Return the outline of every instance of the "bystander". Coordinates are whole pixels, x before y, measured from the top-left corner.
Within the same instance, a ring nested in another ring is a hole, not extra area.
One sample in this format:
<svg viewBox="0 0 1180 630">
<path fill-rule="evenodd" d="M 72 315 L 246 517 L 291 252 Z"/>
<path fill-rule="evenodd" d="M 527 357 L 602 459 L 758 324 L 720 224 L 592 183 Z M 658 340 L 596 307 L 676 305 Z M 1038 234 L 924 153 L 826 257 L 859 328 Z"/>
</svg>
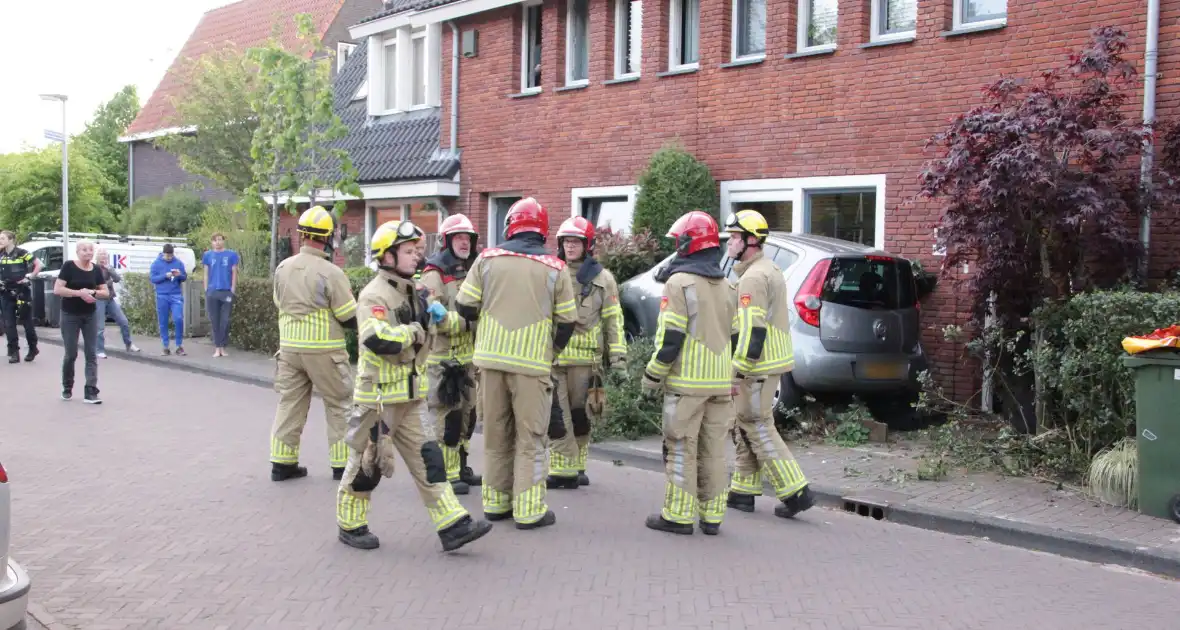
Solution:
<svg viewBox="0 0 1180 630">
<path fill-rule="evenodd" d="M 55 282 L 54 294 L 62 298 L 60 328 L 65 353 L 62 368 L 62 400 L 72 399 L 79 332 L 83 336 L 85 364 L 84 403 L 100 404 L 97 375 L 96 338 L 97 334 L 96 303 L 108 297 L 108 289 L 101 269 L 93 263 L 94 243 L 82 239 L 75 244 L 76 259 L 64 263 Z"/>
<path fill-rule="evenodd" d="M 204 276 L 207 311 L 211 326 L 214 345 L 214 357 L 226 357 L 231 312 L 236 289 L 240 259 L 237 252 L 225 249 L 225 238 L 221 233 L 214 233 L 211 240 L 212 249 L 203 254 L 202 264 L 205 268 Z"/>
<path fill-rule="evenodd" d="M 172 354 L 169 348 L 169 322 L 171 318 L 177 355 L 182 356 L 186 354 L 183 347 L 184 325 L 184 291 L 183 284 L 188 278 L 183 262 L 175 258 L 173 244 L 165 244 L 161 253 L 150 267 L 150 280 L 155 285 L 157 314 L 164 355 Z"/>
<path fill-rule="evenodd" d="M 105 248 L 99 246 L 95 252 L 94 262 L 102 271 L 108 291 L 108 298 L 96 302 L 97 342 L 97 357 L 106 359 L 105 346 L 106 317 L 108 313 L 119 327 L 125 347 L 128 352 L 140 352 L 139 348 L 133 343 L 129 322 L 119 303 L 116 299 L 115 283 L 123 281 L 121 274 L 109 264 L 109 255 Z"/>
</svg>

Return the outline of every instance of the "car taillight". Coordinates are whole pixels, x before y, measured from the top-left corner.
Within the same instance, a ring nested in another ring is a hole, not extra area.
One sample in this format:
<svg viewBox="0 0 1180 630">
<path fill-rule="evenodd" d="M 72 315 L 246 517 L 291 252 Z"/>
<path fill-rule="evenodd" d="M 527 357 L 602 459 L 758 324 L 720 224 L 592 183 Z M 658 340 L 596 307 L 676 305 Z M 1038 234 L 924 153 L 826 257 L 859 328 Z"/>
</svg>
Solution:
<svg viewBox="0 0 1180 630">
<path fill-rule="evenodd" d="M 2 464 L 0 464 L 0 483 L 7 483 L 8 479 L 6 472 Z"/>
<path fill-rule="evenodd" d="M 795 298 L 794 303 L 801 319 L 808 324 L 818 327 L 820 322 L 820 311 L 822 304 L 821 298 L 823 285 L 831 264 L 831 259 L 825 259 L 816 263 L 803 282 Z"/>
</svg>

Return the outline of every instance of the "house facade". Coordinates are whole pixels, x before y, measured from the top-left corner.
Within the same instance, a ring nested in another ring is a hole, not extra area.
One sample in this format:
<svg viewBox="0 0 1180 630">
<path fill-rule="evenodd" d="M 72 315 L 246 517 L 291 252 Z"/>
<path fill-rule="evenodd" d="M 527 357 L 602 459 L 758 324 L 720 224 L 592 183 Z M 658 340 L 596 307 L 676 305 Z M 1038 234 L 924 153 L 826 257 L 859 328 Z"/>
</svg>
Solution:
<svg viewBox="0 0 1180 630">
<path fill-rule="evenodd" d="M 383 8 L 382 0 L 294 0 L 278 3 L 267 0 L 242 0 L 205 13 L 164 77 L 120 140 L 128 145 L 130 198 L 132 203 L 141 198 L 160 196 L 172 188 L 189 187 L 205 200 L 224 200 L 236 198 L 237 194 L 221 190 L 204 178 L 183 171 L 176 156 L 158 147 L 153 139 L 178 133 L 190 133 L 194 130 L 177 117 L 174 101 L 184 97 L 183 69 L 189 60 L 198 58 L 207 53 L 233 47 L 241 50 L 265 43 L 277 27 L 281 42 L 295 42 L 294 16 L 303 12 L 311 15 L 317 31 L 326 48 L 337 56 L 337 68 L 341 67 L 357 46 L 348 33 L 349 26 Z"/>
</svg>

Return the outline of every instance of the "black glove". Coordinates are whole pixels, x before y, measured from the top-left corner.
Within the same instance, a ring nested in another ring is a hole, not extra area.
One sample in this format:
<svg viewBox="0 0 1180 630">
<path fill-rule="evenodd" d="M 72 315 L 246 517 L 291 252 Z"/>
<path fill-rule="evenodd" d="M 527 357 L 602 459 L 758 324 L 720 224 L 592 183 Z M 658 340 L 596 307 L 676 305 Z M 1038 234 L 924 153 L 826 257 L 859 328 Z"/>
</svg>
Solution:
<svg viewBox="0 0 1180 630">
<path fill-rule="evenodd" d="M 548 438 L 555 440 L 564 438 L 566 434 L 566 428 L 564 424 L 563 416 L 558 397 L 556 385 L 552 396 L 550 420 L 548 427 Z"/>
<path fill-rule="evenodd" d="M 465 367 L 456 361 L 452 360 L 445 360 L 440 363 L 442 374 L 438 386 L 439 401 L 443 406 L 451 408 L 459 406 L 462 400 L 469 395 L 468 388 L 474 386 L 474 382 L 470 378 Z"/>
</svg>

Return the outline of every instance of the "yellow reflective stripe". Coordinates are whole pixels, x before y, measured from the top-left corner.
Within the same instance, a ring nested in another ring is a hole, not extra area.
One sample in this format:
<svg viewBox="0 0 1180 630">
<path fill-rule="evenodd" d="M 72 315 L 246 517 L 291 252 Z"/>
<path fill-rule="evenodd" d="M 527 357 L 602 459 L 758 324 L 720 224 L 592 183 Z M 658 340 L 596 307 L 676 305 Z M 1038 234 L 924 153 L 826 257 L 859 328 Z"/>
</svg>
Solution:
<svg viewBox="0 0 1180 630">
<path fill-rule="evenodd" d="M 688 325 L 688 317 L 667 311 L 663 311 L 660 316 L 660 323 L 673 329 L 686 330 Z"/>
<path fill-rule="evenodd" d="M 486 482 L 482 486 L 482 502 L 484 513 L 504 515 L 512 512 L 512 494 L 494 489 Z"/>
<path fill-rule="evenodd" d="M 387 403 L 406 402 L 412 399 L 421 399 L 428 394 L 429 386 L 426 376 L 422 373 L 417 373 L 415 391 L 413 396 L 407 391 L 408 378 L 410 371 L 408 363 L 396 367 L 401 369 L 395 372 L 389 381 L 366 382 L 366 380 L 358 379 L 354 387 L 353 396 L 353 401 L 359 403 Z"/>
<path fill-rule="evenodd" d="M 577 467 L 580 472 L 586 470 L 586 464 L 588 457 L 588 444 L 584 444 L 579 446 L 579 450 L 578 461 Z"/>
<path fill-rule="evenodd" d="M 404 345 L 409 343 L 412 337 L 410 327 L 406 325 L 391 326 L 388 322 L 373 317 L 367 318 L 361 328 L 361 337 L 367 337 L 370 333 L 382 340 L 400 343 Z"/>
<path fill-rule="evenodd" d="M 653 356 L 644 369 L 652 375 L 661 378 L 665 377 L 670 373 L 672 365 L 664 363 L 658 360 Z"/>
<path fill-rule="evenodd" d="M 286 444 L 274 437 L 271 438 L 270 460 L 272 463 L 283 464 L 298 464 L 299 446 L 291 446 Z"/>
<path fill-rule="evenodd" d="M 549 473 L 554 476 L 561 477 L 573 477 L 577 475 L 579 470 L 577 460 L 570 460 L 554 449 L 550 450 L 549 465 Z"/>
<path fill-rule="evenodd" d="M 543 478 L 541 482 L 529 488 L 519 495 L 513 498 L 513 515 L 516 522 L 525 524 L 537 522 L 544 516 L 548 509 L 545 499 L 546 489 L 546 483 Z"/>
<path fill-rule="evenodd" d="M 354 299 L 350 299 L 347 303 L 335 309 L 333 313 L 338 320 L 346 320 L 356 315 L 355 314 L 357 309 L 357 304 Z"/>
<path fill-rule="evenodd" d="M 339 326 L 331 312 L 327 309 L 321 309 L 302 317 L 297 317 L 284 313 L 279 313 L 280 346 L 296 348 L 333 348 L 344 347 L 344 338 Z"/>
<path fill-rule="evenodd" d="M 367 497 L 359 497 L 342 488 L 338 490 L 337 515 L 338 526 L 345 530 L 354 530 L 367 525 L 367 515 L 371 500 Z"/>
<path fill-rule="evenodd" d="M 722 492 L 706 501 L 699 503 L 699 515 L 702 522 L 713 524 L 721 524 L 724 518 L 727 503 L 728 489 L 722 490 Z"/>
<path fill-rule="evenodd" d="M 446 529 L 468 514 L 456 497 L 449 483 L 443 483 L 443 495 L 435 505 L 426 508 L 437 531 Z"/>
<path fill-rule="evenodd" d="M 576 308 L 576 304 L 574 300 L 567 300 L 569 301 L 562 302 L 555 305 L 554 310 L 555 314 L 565 314 L 575 312 Z"/>
<path fill-rule="evenodd" d="M 460 293 L 468 296 L 476 300 L 480 300 L 482 297 L 482 289 L 474 285 L 470 282 L 464 282 L 460 288 Z"/>
<path fill-rule="evenodd" d="M 549 372 L 552 364 L 553 325 L 551 320 L 547 319 L 515 330 L 509 331 L 489 315 L 485 314 L 480 320 L 475 340 L 474 360 L 500 363 L 506 365 L 526 368 Z"/>
<path fill-rule="evenodd" d="M 735 470 L 731 478 L 731 491 L 740 493 L 756 495 L 761 495 L 762 491 L 762 483 L 760 473 L 756 472 L 750 475 L 742 475 L 739 470 Z"/>
<path fill-rule="evenodd" d="M 670 522 L 681 524 L 692 524 L 697 514 L 697 499 L 672 483 L 666 483 L 665 498 L 662 511 L 663 518 Z"/>
<path fill-rule="evenodd" d="M 343 440 L 330 444 L 330 466 L 334 468 L 342 468 L 346 465 L 348 456 L 348 446 Z"/>
<path fill-rule="evenodd" d="M 600 342 L 602 333 L 600 323 L 595 323 L 590 329 L 573 335 L 567 345 L 558 358 L 558 365 L 569 364 L 574 361 L 583 362 L 593 362 L 601 355 Z"/>
<path fill-rule="evenodd" d="M 448 481 L 455 481 L 459 479 L 460 475 L 460 454 L 457 447 L 450 447 L 444 444 L 439 444 L 443 454 L 444 466 Z"/>
<path fill-rule="evenodd" d="M 770 478 L 777 499 L 782 500 L 790 497 L 807 485 L 807 481 L 796 461 L 792 460 L 777 459 L 766 462 L 763 466 L 763 471 Z"/>
<path fill-rule="evenodd" d="M 757 362 L 749 361 L 745 356 L 735 352 L 733 367 L 746 375 L 758 375 L 784 372 L 794 367 L 793 347 L 789 333 L 774 327 L 767 326 L 767 335 L 764 342 L 762 354 Z"/>
</svg>

